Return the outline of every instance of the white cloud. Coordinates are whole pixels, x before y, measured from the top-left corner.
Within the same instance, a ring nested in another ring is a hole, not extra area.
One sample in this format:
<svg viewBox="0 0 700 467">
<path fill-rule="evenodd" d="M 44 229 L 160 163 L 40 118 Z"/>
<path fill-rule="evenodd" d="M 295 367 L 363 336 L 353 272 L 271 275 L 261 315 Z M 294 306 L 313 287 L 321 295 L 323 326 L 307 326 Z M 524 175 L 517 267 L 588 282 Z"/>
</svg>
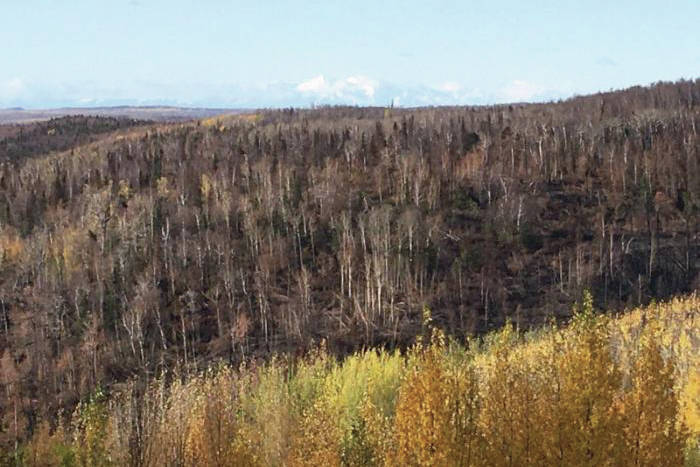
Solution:
<svg viewBox="0 0 700 467">
<path fill-rule="evenodd" d="M 319 75 L 299 84 L 296 89 L 301 92 L 325 93 L 329 87 L 323 75 Z"/>
<path fill-rule="evenodd" d="M 459 91 L 462 87 L 459 83 L 455 82 L 451 82 L 449 81 L 444 83 L 443 83 L 437 87 L 437 89 L 444 92 L 455 93 Z"/>
<path fill-rule="evenodd" d="M 524 102 L 531 101 L 544 93 L 545 89 L 540 86 L 521 80 L 514 80 L 501 90 L 501 100 L 508 102 Z"/>
<path fill-rule="evenodd" d="M 344 88 L 348 87 L 351 88 L 355 88 L 361 90 L 368 98 L 373 98 L 375 91 L 376 83 L 370 79 L 362 76 L 352 76 L 347 78 L 344 82 L 341 82 Z"/>
<path fill-rule="evenodd" d="M 316 98 L 322 100 L 335 101 L 350 101 L 354 103 L 362 102 L 367 103 L 373 101 L 378 84 L 373 80 L 364 76 L 352 76 L 334 81 L 326 80 L 323 75 L 318 75 L 297 85 L 296 90 L 304 94 L 311 95 Z"/>
<path fill-rule="evenodd" d="M 180 84 L 139 81 L 122 85 L 107 85 L 91 81 L 64 83 L 59 82 L 47 83 L 28 81 L 10 76 L 0 78 L 0 107 L 53 107 L 109 105 L 175 105 L 199 107 L 226 107 L 237 108 L 307 106 L 311 104 L 389 105 L 409 107 L 424 105 L 465 105 L 503 103 L 522 101 L 540 101 L 569 96 L 577 89 L 562 82 L 554 89 L 519 80 L 486 89 L 474 88 L 465 83 L 448 81 L 431 85 L 401 85 L 385 81 L 379 82 L 364 75 L 354 75 L 332 80 L 321 74 L 302 82 L 271 81 L 252 84 L 220 83 L 192 83 Z"/>
</svg>

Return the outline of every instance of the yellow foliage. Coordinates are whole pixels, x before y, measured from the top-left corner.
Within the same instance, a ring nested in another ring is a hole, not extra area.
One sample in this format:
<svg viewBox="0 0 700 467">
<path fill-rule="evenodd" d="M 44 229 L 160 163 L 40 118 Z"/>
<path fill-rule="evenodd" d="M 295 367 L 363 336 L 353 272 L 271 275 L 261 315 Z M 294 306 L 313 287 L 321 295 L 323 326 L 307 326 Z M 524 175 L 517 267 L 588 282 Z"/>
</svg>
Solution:
<svg viewBox="0 0 700 467">
<path fill-rule="evenodd" d="M 443 335 L 435 331 L 430 345 L 425 349 L 418 345 L 412 357 L 415 361 L 401 385 L 394 424 L 394 449 L 388 453 L 388 464 L 393 465 L 440 466 L 461 465 L 477 465 L 479 447 L 476 426 L 476 379 L 469 366 L 448 367 L 445 357 L 446 348 Z"/>
<path fill-rule="evenodd" d="M 291 394 L 287 387 L 285 369 L 277 360 L 273 359 L 270 363 L 254 372 L 244 372 L 240 377 L 239 388 L 240 397 L 238 406 L 241 419 L 242 428 L 246 443 L 253 447 L 263 465 L 281 465 L 288 453 L 291 435 L 294 429 L 291 402 Z"/>
<path fill-rule="evenodd" d="M 201 176 L 200 189 L 202 198 L 205 203 L 208 199 L 212 189 L 212 183 L 210 178 L 206 174 L 202 174 Z"/>
<path fill-rule="evenodd" d="M 63 232 L 59 240 L 62 244 L 62 251 L 57 252 L 62 255 L 63 266 L 68 274 L 84 270 L 84 256 L 87 250 L 85 243 L 87 240 L 85 233 L 74 229 L 66 228 Z"/>
<path fill-rule="evenodd" d="M 684 424 L 695 437 L 700 436 L 700 369 L 700 359 L 696 358 L 696 370 L 691 373 L 681 395 L 681 400 L 682 412 L 684 416 Z"/>
<path fill-rule="evenodd" d="M 622 397 L 621 407 L 623 411 L 624 423 L 623 433 L 625 450 L 624 459 L 632 465 L 645 466 L 672 465 L 681 465 L 683 461 L 682 455 L 685 444 L 685 434 L 683 428 L 679 429 L 679 406 L 678 399 L 674 393 L 674 370 L 673 363 L 664 359 L 661 346 L 661 335 L 658 320 L 653 319 L 647 324 L 639 341 L 637 353 L 631 369 L 631 387 Z"/>
<path fill-rule="evenodd" d="M 107 466 L 112 464 L 112 451 L 107 444 L 108 435 L 107 430 L 109 421 L 103 394 L 99 389 L 88 402 L 79 404 L 73 416 L 73 430 L 74 436 L 72 449 L 77 466 L 94 467 Z"/>
<path fill-rule="evenodd" d="M 620 446 L 620 416 L 614 404 L 616 393 L 621 386 L 622 378 L 619 369 L 613 359 L 609 344 L 609 330 L 607 321 L 603 318 L 583 316 L 566 335 L 562 352 L 556 363 L 557 377 L 563 400 L 560 409 L 562 413 L 561 420 L 566 423 L 566 427 L 559 436 L 562 447 L 562 461 L 570 465 L 606 465 L 619 456 L 616 451 Z"/>
<path fill-rule="evenodd" d="M 14 230 L 9 228 L 4 228 L 0 234 L 0 266 L 8 262 L 14 262 L 19 259 L 24 250 L 24 243 Z"/>
<path fill-rule="evenodd" d="M 170 195 L 170 191 L 168 187 L 168 181 L 166 177 L 161 177 L 156 181 L 157 193 L 158 197 L 162 198 L 166 198 Z"/>
<path fill-rule="evenodd" d="M 120 180 L 119 183 L 118 196 L 122 202 L 126 202 L 133 196 L 133 192 L 127 180 Z"/>
<path fill-rule="evenodd" d="M 216 127 L 220 126 L 221 122 L 221 120 L 219 116 L 215 116 L 217 117 L 212 117 L 201 120 L 201 124 L 206 127 Z"/>
<path fill-rule="evenodd" d="M 35 430 L 33 438 L 24 450 L 24 465 L 34 467 L 46 467 L 60 465 L 65 465 L 72 461 L 73 457 L 62 426 L 60 425 L 52 432 L 48 422 L 42 421 Z"/>
<path fill-rule="evenodd" d="M 449 406 L 445 403 L 451 395 L 447 393 L 446 376 L 438 355 L 439 349 L 431 346 L 425 354 L 417 357 L 418 362 L 409 371 L 400 389 L 394 425 L 396 451 L 390 458 L 390 463 L 397 465 L 435 466 L 448 465 L 450 460 L 449 425 L 450 415 Z"/>
<path fill-rule="evenodd" d="M 224 114 L 200 120 L 201 125 L 206 127 L 218 129 L 218 131 L 225 131 L 227 127 L 227 124 L 232 124 L 238 121 L 256 123 L 262 120 L 263 116 L 262 114 L 255 113 L 251 114 Z"/>
<path fill-rule="evenodd" d="M 336 423 L 336 415 L 323 399 L 319 399 L 313 406 L 304 411 L 299 427 L 295 432 L 288 462 L 289 466 L 323 466 L 332 467 L 341 465 L 340 450 L 340 433 Z"/>
<path fill-rule="evenodd" d="M 187 416 L 190 420 L 185 443 L 185 459 L 193 465 L 229 465 L 226 461 L 236 457 L 234 447 L 240 447 L 233 444 L 238 430 L 236 416 L 236 402 L 232 385 L 232 375 L 230 370 L 222 369 L 198 381 L 197 387 L 192 389 L 196 395 L 189 408 L 190 412 Z"/>
<path fill-rule="evenodd" d="M 490 359 L 483 367 L 480 424 L 481 434 L 485 441 L 484 449 L 485 463 L 492 465 L 533 465 L 537 456 L 537 450 L 542 447 L 541 432 L 543 426 L 538 422 L 537 405 L 539 393 L 536 380 L 533 376 L 535 362 L 529 359 L 525 348 L 518 345 L 517 336 L 512 326 L 508 324 L 496 337 L 494 342 L 488 350 Z"/>
<path fill-rule="evenodd" d="M 568 327 L 547 327 L 530 336 L 523 336 L 511 325 L 466 347 L 449 342 L 431 326 L 429 310 L 425 314 L 425 327 L 432 330 L 430 342 L 421 341 L 406 355 L 381 351 L 366 351 L 337 362 L 322 348 L 296 363 L 274 358 L 265 365 L 235 370 L 224 366 L 201 375 L 152 385 L 143 400 L 151 411 L 143 434 L 144 465 L 254 466 L 259 465 L 347 465 L 516 466 L 681 465 L 684 459 L 690 465 L 699 458 L 700 402 L 698 299 L 694 296 L 630 312 L 617 320 L 595 314 L 590 296 L 585 297 Z M 72 446 L 60 443 L 67 436 L 41 425 L 25 452 L 28 465 L 52 465 L 70 458 L 76 465 L 124 464 L 127 457 L 116 451 L 125 441 L 115 441 L 120 411 L 130 411 L 129 404 L 116 399 L 108 412 L 100 395 L 79 407 L 74 417 Z"/>
</svg>

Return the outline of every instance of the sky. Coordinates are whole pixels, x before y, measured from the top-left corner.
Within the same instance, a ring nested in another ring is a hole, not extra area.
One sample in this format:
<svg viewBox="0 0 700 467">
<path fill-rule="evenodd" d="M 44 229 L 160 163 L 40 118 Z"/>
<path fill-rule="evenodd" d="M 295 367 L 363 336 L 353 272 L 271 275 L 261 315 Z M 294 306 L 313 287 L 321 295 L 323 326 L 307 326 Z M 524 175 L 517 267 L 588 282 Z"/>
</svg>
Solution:
<svg viewBox="0 0 700 467">
<path fill-rule="evenodd" d="M 240 108 L 306 106 L 323 104 L 390 105 L 405 106 L 543 101 L 655 82 L 700 78 L 700 0 L 654 1 L 643 0 L 567 1 L 508 0 L 400 1 L 356 0 L 299 1 L 295 0 L 0 0 L 0 108 L 17 107 L 32 108 L 117 105 L 167 105 Z"/>
</svg>

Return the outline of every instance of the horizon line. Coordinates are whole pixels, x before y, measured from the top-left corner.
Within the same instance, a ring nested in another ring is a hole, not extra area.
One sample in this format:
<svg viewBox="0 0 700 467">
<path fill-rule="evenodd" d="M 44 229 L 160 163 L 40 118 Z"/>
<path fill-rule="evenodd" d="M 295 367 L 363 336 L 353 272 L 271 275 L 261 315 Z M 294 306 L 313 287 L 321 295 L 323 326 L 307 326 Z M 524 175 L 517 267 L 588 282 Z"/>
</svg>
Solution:
<svg viewBox="0 0 700 467">
<path fill-rule="evenodd" d="M 22 106 L 0 107 L 0 112 L 47 112 L 84 110 L 119 109 L 163 109 L 203 111 L 238 111 L 279 110 L 291 109 L 310 110 L 318 108 L 346 107 L 365 108 L 389 108 L 412 109 L 450 107 L 497 107 L 519 105 L 533 105 L 566 102 L 574 99 L 621 92 L 637 88 L 649 88 L 660 85 L 699 81 L 700 77 L 680 78 L 673 80 L 660 80 L 651 82 L 647 84 L 638 84 L 617 88 L 612 88 L 585 93 L 574 93 L 567 96 L 544 98 L 540 100 L 499 102 L 476 103 L 442 103 L 419 105 L 401 105 L 392 101 L 384 105 L 378 104 L 361 104 L 349 102 L 314 102 L 302 105 L 234 106 L 206 105 L 179 105 L 174 103 L 152 104 L 111 104 L 82 106 L 78 105 L 63 105 L 54 107 L 48 106 Z M 128 99 L 118 99 L 123 101 Z"/>
</svg>

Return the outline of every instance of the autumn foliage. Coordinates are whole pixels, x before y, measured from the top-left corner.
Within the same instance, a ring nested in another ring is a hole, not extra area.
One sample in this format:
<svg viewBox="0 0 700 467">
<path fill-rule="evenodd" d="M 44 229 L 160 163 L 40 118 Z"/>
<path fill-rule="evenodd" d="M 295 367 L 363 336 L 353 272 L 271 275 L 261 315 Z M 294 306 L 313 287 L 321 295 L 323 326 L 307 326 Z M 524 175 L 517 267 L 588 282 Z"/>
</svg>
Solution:
<svg viewBox="0 0 700 467">
<path fill-rule="evenodd" d="M 235 369 L 220 365 L 197 376 L 163 375 L 147 387 L 126 386 L 108 397 L 99 391 L 78 407 L 73 415 L 42 423 L 16 462 L 25 465 L 151 465 L 244 466 L 263 465 L 540 466 L 563 465 L 667 466 L 692 465 L 698 458 L 698 356 L 700 328 L 700 300 L 693 296 L 635 310 L 614 318 L 597 313 L 586 293 L 566 326 L 551 325 L 532 333 L 521 333 L 511 324 L 483 338 L 458 344 L 430 325 L 428 310 L 424 335 L 404 354 L 375 350 L 360 352 L 339 361 L 329 356 L 322 345 L 303 359 L 276 359 Z"/>
<path fill-rule="evenodd" d="M 306 458 L 350 464 L 398 462 L 406 454 L 425 462 L 498 462 L 503 459 L 566 463 L 573 450 L 611 456 L 607 432 L 648 405 L 640 396 L 619 399 L 619 387 L 630 390 L 650 369 L 631 365 L 651 350 L 626 344 L 640 340 L 639 328 L 611 332 L 604 321 L 579 320 L 570 326 L 582 331 L 574 337 L 551 331 L 541 345 L 523 345 L 524 332 L 570 321 L 573 303 L 588 289 L 599 309 L 630 309 L 696 291 L 700 285 L 700 80 L 683 80 L 539 104 L 425 108 L 339 107 L 265 110 L 192 122 L 150 123 L 94 117 L 70 117 L 24 126 L 0 126 L 0 448 L 14 458 L 36 436 L 66 438 L 63 453 L 71 453 L 74 433 L 104 432 L 108 443 L 72 458 L 94 463 L 105 453 L 136 458 L 128 463 L 217 462 L 234 451 L 250 461 L 274 466 Z M 690 382 L 677 395 L 688 426 L 698 426 L 695 363 L 676 358 L 697 345 L 691 336 L 663 334 L 662 357 Z M 429 455 L 399 436 L 400 407 L 412 405 L 427 390 L 431 395 L 415 420 L 433 430 L 423 441 Z M 443 330 L 445 351 L 430 350 L 428 327 L 421 319 L 425 306 L 431 310 L 432 326 Z M 537 430 L 544 424 L 568 427 L 553 439 Z M 562 393 L 581 387 L 577 401 L 563 406 Z M 606 356 L 601 341 L 632 350 Z M 233 389 L 212 401 L 213 384 Z M 109 410 L 99 417 L 89 412 L 90 401 Z M 508 334 L 464 342 L 512 326 Z M 308 357 L 325 340 L 325 358 Z M 617 430 L 623 438 L 647 442 L 631 431 Z M 221 363 L 231 376 L 210 375 Z M 231 437 L 239 440 L 234 447 L 216 444 Z M 92 436 L 82 435 L 80 446 L 90 446 Z M 421 349 L 408 350 L 423 333 Z M 449 408 L 437 403 L 449 392 Z M 364 349 L 384 349 L 373 358 Z M 84 418 L 68 417 L 80 407 Z M 642 413 L 633 419 L 650 424 Z M 218 408 L 238 407 L 232 414 Z"/>
</svg>

